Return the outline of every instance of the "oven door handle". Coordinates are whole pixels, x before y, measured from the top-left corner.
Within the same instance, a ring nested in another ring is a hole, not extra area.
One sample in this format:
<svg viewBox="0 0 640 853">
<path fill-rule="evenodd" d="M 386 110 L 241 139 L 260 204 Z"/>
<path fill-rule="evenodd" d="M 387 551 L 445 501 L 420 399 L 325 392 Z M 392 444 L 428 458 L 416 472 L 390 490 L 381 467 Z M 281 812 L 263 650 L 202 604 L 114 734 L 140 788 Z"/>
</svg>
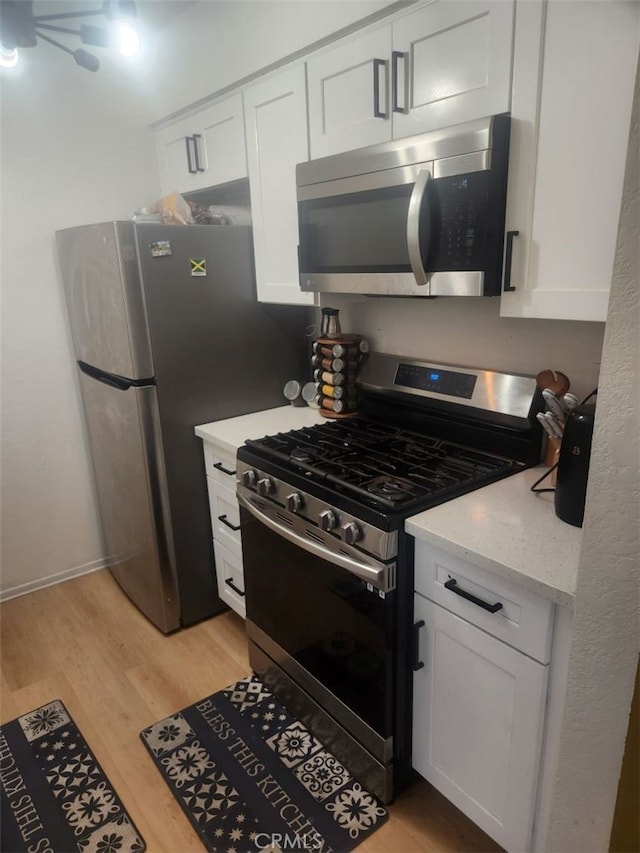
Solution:
<svg viewBox="0 0 640 853">
<path fill-rule="evenodd" d="M 428 185 L 431 179 L 431 174 L 429 170 L 420 170 L 415 181 L 409 204 L 407 219 L 407 242 L 410 265 L 417 284 L 422 285 L 428 284 L 429 277 L 423 266 L 420 238 L 420 221 Z M 425 210 L 426 224 L 425 233 L 430 236 L 431 224 L 428 206 Z M 428 237 L 427 239 L 425 254 L 428 249 Z"/>
<path fill-rule="evenodd" d="M 238 494 L 238 502 L 260 522 L 291 543 L 324 560 L 347 570 L 352 574 L 369 583 L 383 592 L 388 592 L 394 588 L 394 577 L 395 573 L 390 566 L 384 565 L 377 568 L 369 566 L 342 554 L 334 553 L 288 529 L 284 528 L 264 513 L 260 512 L 254 505 L 243 496 Z"/>
</svg>

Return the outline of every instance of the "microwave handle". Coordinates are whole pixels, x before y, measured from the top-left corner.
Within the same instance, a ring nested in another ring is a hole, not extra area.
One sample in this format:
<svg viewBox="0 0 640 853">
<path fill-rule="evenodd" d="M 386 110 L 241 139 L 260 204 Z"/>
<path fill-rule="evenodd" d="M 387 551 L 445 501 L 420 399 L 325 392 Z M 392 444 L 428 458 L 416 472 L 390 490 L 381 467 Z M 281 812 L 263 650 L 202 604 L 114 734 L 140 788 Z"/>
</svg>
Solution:
<svg viewBox="0 0 640 853">
<path fill-rule="evenodd" d="M 417 285 L 428 285 L 428 275 L 423 266 L 420 239 L 420 220 L 423 203 L 431 174 L 428 170 L 420 170 L 416 179 L 409 203 L 407 219 L 407 244 L 410 263 Z M 430 235 L 430 216 L 426 224 L 426 232 Z M 428 242 L 426 248 L 428 249 Z"/>
</svg>

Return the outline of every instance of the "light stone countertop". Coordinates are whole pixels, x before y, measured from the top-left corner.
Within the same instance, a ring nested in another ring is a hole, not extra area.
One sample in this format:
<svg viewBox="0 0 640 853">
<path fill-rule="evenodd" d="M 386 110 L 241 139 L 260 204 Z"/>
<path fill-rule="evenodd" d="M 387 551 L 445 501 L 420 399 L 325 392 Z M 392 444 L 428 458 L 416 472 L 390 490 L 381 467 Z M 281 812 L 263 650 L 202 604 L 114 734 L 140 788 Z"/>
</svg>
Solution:
<svg viewBox="0 0 640 853">
<path fill-rule="evenodd" d="M 563 522 L 554 513 L 554 495 L 549 493 L 537 495 L 530 492 L 530 487 L 546 470 L 545 466 L 537 466 L 411 517 L 405 521 L 405 530 L 416 538 L 507 579 L 511 580 L 556 603 L 572 606 L 583 530 Z"/>
<path fill-rule="evenodd" d="M 195 426 L 195 434 L 205 441 L 212 442 L 231 453 L 235 453 L 246 439 L 257 439 L 265 436 L 326 422 L 328 419 L 319 414 L 318 410 L 307 406 L 297 407 L 289 405 Z"/>
</svg>

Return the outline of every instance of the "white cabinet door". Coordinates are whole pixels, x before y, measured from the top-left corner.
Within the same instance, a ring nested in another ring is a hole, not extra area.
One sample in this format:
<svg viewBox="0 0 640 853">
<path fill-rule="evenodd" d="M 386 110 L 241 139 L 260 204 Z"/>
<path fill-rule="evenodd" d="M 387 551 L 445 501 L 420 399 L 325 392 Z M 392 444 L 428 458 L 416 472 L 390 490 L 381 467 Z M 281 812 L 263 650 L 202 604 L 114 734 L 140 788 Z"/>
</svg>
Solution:
<svg viewBox="0 0 640 853">
<path fill-rule="evenodd" d="M 538 0 L 519 4 L 516 16 L 511 148 L 506 230 L 519 232 L 513 243 L 511 285 L 516 289 L 501 296 L 501 316 L 605 321 L 617 235 L 640 32 L 640 4 L 615 0 L 606 3 L 587 0 L 545 3 Z"/>
<path fill-rule="evenodd" d="M 241 93 L 207 107 L 193 116 L 196 129 L 195 133 L 200 137 L 198 141 L 198 154 L 200 165 L 205 170 L 202 174 L 203 187 L 213 186 L 244 178 L 248 176 L 242 98 Z"/>
<path fill-rule="evenodd" d="M 424 621 L 419 640 L 420 659 L 425 665 L 414 673 L 413 744 L 413 767 L 488 834 L 509 851 L 529 850 L 533 821 L 542 741 L 548 667 L 538 663 L 420 595 L 415 595 L 415 621 Z"/>
<path fill-rule="evenodd" d="M 393 138 L 416 134 L 508 111 L 510 104 L 514 0 L 459 0 L 437 0 L 393 22 L 393 50 L 401 53 L 403 58 L 398 61 L 398 105 L 404 112 L 393 111 Z"/>
<path fill-rule="evenodd" d="M 391 138 L 390 83 L 391 28 L 386 26 L 360 36 L 351 38 L 334 48 L 309 59 L 307 65 L 309 101 L 309 125 L 311 158 L 317 158 L 386 141 Z"/>
<path fill-rule="evenodd" d="M 183 119 L 157 131 L 155 135 L 156 148 L 160 177 L 161 195 L 166 196 L 176 191 L 183 193 L 195 190 L 200 188 L 201 173 L 198 172 L 196 166 L 193 135 L 196 131 L 193 119 Z"/>
<path fill-rule="evenodd" d="M 303 63 L 288 68 L 249 88 L 244 93 L 245 117 L 253 226 L 253 231 L 258 301 L 294 304 L 313 304 L 313 294 L 300 291 L 297 250 L 298 230 L 295 168 L 297 163 L 309 160 L 308 143 L 305 70 Z"/>
<path fill-rule="evenodd" d="M 160 175 L 161 189 L 164 196 L 176 191 L 184 193 L 209 187 L 247 177 L 246 145 L 241 94 L 237 94 L 156 131 L 156 146 Z"/>
</svg>

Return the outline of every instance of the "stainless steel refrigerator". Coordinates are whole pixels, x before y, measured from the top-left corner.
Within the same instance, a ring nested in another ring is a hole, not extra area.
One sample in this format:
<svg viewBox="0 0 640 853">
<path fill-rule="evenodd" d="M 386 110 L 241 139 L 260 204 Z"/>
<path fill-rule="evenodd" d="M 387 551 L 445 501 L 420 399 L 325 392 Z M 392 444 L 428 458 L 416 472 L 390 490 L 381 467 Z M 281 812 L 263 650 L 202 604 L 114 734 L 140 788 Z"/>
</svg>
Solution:
<svg viewBox="0 0 640 853">
<path fill-rule="evenodd" d="M 227 609 L 217 596 L 212 536 L 201 443 L 194 433 L 195 425 L 284 404 L 283 385 L 289 379 L 306 375 L 304 327 L 309 320 L 309 309 L 261 304 L 256 301 L 251 229 L 243 226 L 172 226 L 111 222 L 62 230 L 56 233 L 59 262 L 67 301 L 108 564 L 123 591 L 158 628 L 166 633 Z"/>
</svg>

